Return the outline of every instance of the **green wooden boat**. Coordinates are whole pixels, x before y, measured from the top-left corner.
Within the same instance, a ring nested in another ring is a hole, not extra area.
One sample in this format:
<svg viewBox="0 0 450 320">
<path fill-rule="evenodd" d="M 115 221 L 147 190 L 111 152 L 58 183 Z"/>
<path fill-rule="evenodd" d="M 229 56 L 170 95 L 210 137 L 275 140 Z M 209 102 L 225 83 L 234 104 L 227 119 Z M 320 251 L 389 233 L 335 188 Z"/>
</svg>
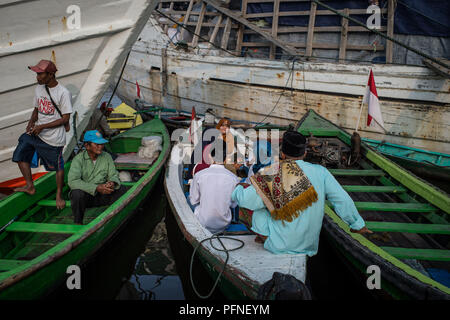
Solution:
<svg viewBox="0 0 450 320">
<path fill-rule="evenodd" d="M 150 192 L 156 182 L 170 151 L 170 140 L 166 127 L 160 119 L 154 119 L 123 133 L 113 138 L 105 148 L 117 154 L 136 152 L 141 144 L 141 137 L 159 135 L 162 139 L 162 150 L 157 159 L 146 167 L 123 163 L 116 166 L 120 170 L 126 170 L 135 174 L 139 179 L 135 182 L 123 182 L 129 188 L 125 194 L 110 206 L 87 209 L 85 216 L 85 225 L 74 225 L 70 205 L 70 201 L 66 201 L 66 208 L 59 212 L 55 206 L 55 194 L 56 190 L 54 173 L 47 174 L 36 182 L 36 193 L 32 196 L 22 193 L 16 193 L 2 200 L 0 206 L 0 299 L 34 299 L 43 297 L 55 287 L 65 282 L 69 274 L 65 274 L 69 265 L 81 265 L 123 226 L 127 220 Z M 65 165 L 66 178 L 70 167 L 70 162 Z M 64 190 L 65 200 L 69 199 L 67 186 Z"/>
<path fill-rule="evenodd" d="M 331 243 L 349 265 L 357 271 L 364 286 L 371 273 L 367 274 L 367 268 L 372 265 L 379 266 L 381 273 L 381 290 L 373 289 L 374 294 L 395 299 L 450 299 L 449 273 L 450 269 L 450 226 L 449 222 L 450 206 L 449 196 L 425 182 L 362 143 L 360 151 L 360 157 L 354 156 L 358 161 L 348 161 L 351 150 L 352 136 L 337 126 L 311 110 L 300 121 L 295 129 L 309 137 L 307 161 L 319 163 L 327 167 L 353 199 L 368 228 L 375 233 L 365 236 L 350 232 L 348 227 L 336 214 L 329 202 L 325 207 L 324 230 Z M 355 162 L 351 167 L 346 165 Z"/>
<path fill-rule="evenodd" d="M 450 182 L 450 155 L 443 153 L 429 151 L 381 141 L 365 138 L 361 138 L 365 143 L 395 162 L 405 168 L 424 178 L 430 178 Z"/>
</svg>

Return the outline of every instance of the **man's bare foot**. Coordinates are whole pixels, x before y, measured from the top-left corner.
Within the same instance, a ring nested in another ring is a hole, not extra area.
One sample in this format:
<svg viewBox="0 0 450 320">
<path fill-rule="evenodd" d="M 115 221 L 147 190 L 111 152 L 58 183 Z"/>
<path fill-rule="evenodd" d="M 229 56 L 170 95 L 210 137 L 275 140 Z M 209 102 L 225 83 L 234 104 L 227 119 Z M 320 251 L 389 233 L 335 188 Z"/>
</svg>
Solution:
<svg viewBox="0 0 450 320">
<path fill-rule="evenodd" d="M 254 241 L 257 243 L 264 244 L 264 243 L 267 238 L 268 237 L 258 235 L 256 236 Z"/>
<path fill-rule="evenodd" d="M 61 198 L 56 198 L 56 205 L 57 209 L 61 210 L 64 209 L 65 205 L 65 200 Z"/>
<path fill-rule="evenodd" d="M 26 193 L 30 195 L 34 195 L 36 191 L 34 185 L 30 186 L 20 187 L 14 189 L 14 192 L 22 192 Z"/>
</svg>

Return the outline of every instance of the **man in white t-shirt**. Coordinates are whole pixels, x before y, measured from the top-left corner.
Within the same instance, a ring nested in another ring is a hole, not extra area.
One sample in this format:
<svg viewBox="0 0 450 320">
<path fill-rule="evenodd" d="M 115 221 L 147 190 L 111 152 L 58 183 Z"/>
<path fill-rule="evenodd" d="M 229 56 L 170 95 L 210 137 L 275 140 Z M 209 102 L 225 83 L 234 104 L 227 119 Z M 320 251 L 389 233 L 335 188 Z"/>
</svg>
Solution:
<svg viewBox="0 0 450 320">
<path fill-rule="evenodd" d="M 39 85 L 36 87 L 34 101 L 34 109 L 26 129 L 26 133 L 22 134 L 19 139 L 19 143 L 14 152 L 12 161 L 17 162 L 20 170 L 26 181 L 26 186 L 21 188 L 16 188 L 15 191 L 24 192 L 32 195 L 36 192 L 32 178 L 30 165 L 35 151 L 39 155 L 48 171 L 56 171 L 56 182 L 57 186 L 56 201 L 56 207 L 62 210 L 65 206 L 65 202 L 62 197 L 62 190 L 64 182 L 64 161 L 62 155 L 62 151 L 66 141 L 66 126 L 69 130 L 68 124 L 72 110 L 71 95 L 69 91 L 56 80 L 55 75 L 57 69 L 54 63 L 48 60 L 42 60 L 35 66 L 29 66 L 28 68 L 37 73 L 37 80 Z"/>
<path fill-rule="evenodd" d="M 194 212 L 201 224 L 212 233 L 217 233 L 222 231 L 230 224 L 232 217 L 230 206 L 237 206 L 231 202 L 231 195 L 234 189 L 241 179 L 223 166 L 225 151 L 222 158 L 218 161 L 214 160 L 214 163 L 209 167 L 198 172 L 194 175 L 192 183 L 190 187 L 190 194 L 189 199 L 192 205 L 199 204 L 195 209 Z M 210 154 L 214 157 L 215 151 Z"/>
</svg>

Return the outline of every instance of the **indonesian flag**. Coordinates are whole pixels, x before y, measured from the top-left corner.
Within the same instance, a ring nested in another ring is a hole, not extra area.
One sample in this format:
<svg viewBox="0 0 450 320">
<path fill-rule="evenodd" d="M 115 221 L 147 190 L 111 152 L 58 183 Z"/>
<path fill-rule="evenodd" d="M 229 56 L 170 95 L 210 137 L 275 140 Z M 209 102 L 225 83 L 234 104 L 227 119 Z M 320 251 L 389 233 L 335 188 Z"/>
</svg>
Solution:
<svg viewBox="0 0 450 320">
<path fill-rule="evenodd" d="M 189 141 L 195 145 L 198 143 L 197 130 L 199 129 L 201 121 L 197 121 L 196 118 L 196 114 L 195 107 L 192 107 L 191 117 L 191 121 L 189 129 Z"/>
<path fill-rule="evenodd" d="M 138 83 L 136 80 L 136 86 L 137 94 L 138 98 L 142 98 L 140 96 L 140 88 Z"/>
<path fill-rule="evenodd" d="M 363 98 L 363 103 L 367 103 L 368 107 L 367 126 L 376 126 L 375 123 L 376 123 L 384 129 L 384 123 L 382 117 L 376 88 L 373 73 L 371 68 L 370 72 L 368 82 L 366 89 L 366 92 Z"/>
</svg>

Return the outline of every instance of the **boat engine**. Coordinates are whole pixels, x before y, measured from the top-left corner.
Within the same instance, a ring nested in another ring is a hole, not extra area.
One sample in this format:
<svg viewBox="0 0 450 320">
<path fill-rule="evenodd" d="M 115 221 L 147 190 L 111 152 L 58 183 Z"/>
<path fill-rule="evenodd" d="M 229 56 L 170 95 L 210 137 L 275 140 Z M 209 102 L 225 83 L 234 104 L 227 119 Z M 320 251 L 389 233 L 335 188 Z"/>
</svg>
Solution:
<svg viewBox="0 0 450 320">
<path fill-rule="evenodd" d="M 306 161 L 313 163 L 317 163 L 330 168 L 343 168 L 347 167 L 349 158 L 351 154 L 351 148 L 337 138 L 319 137 L 315 137 L 311 134 L 308 139 L 307 146 L 307 150 Z"/>
</svg>

